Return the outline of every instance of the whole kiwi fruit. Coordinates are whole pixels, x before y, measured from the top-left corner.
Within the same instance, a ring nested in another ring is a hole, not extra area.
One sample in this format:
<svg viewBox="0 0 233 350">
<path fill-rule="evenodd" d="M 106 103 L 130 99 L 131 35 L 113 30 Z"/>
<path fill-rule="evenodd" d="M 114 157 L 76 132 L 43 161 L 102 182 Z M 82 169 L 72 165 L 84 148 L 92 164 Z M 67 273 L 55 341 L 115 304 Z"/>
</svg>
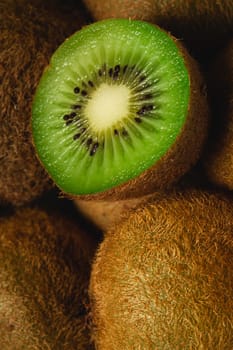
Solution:
<svg viewBox="0 0 233 350">
<path fill-rule="evenodd" d="M 92 310 L 93 334 L 97 350 L 165 349 L 174 350 L 198 349 L 231 350 L 233 342 L 233 243 L 233 215 L 232 198 L 223 193 L 190 189 L 182 192 L 173 192 L 168 196 L 136 210 L 122 225 L 118 225 L 107 233 L 97 252 L 91 273 L 90 294 Z"/>
<path fill-rule="evenodd" d="M 87 292 L 91 262 L 97 242 L 94 236 L 82 229 L 75 220 L 68 216 L 52 210 L 49 212 L 35 207 L 33 208 L 19 208 L 16 212 L 0 218 L 0 330 L 1 348 L 5 350 L 42 349 L 40 350 L 51 349 L 83 350 L 92 349 L 87 320 L 88 306 L 88 297 Z"/>
<path fill-rule="evenodd" d="M 49 0 L 45 1 L 39 0 L 30 1 L 22 0 L 0 0 L 0 40 L 1 44 L 0 61 L 0 102 L 1 106 L 0 141 L 0 202 L 6 204 L 21 205 L 34 199 L 53 186 L 35 155 L 34 149 L 32 145 L 30 124 L 32 99 L 40 77 L 49 60 L 52 53 L 65 38 L 86 23 L 86 16 L 81 7 L 69 0 L 65 4 L 58 0 Z"/>
<path fill-rule="evenodd" d="M 231 40 L 223 51 L 222 51 L 215 57 L 208 70 L 208 88 L 210 99 L 210 103 L 212 114 L 212 121 L 211 128 L 209 132 L 209 139 L 207 143 L 205 152 L 203 154 L 204 165 L 207 176 L 210 181 L 216 185 L 221 186 L 229 190 L 233 190 L 233 58 L 233 40 Z"/>
<path fill-rule="evenodd" d="M 44 73 L 37 88 L 32 109 L 32 127 L 34 144 L 40 160 L 54 181 L 61 190 L 72 197 L 79 197 L 83 199 L 114 200 L 140 197 L 170 186 L 194 165 L 200 156 L 207 132 L 208 124 L 208 107 L 205 92 L 205 83 L 196 62 L 178 41 L 160 28 L 146 22 L 123 19 L 110 19 L 94 23 L 81 29 L 64 42 L 52 56 L 49 67 Z"/>
<path fill-rule="evenodd" d="M 95 20 L 100 20 L 108 18 L 127 18 L 145 20 L 159 25 L 169 31 L 174 35 L 184 40 L 186 44 L 193 53 L 198 54 L 198 57 L 203 57 L 203 52 L 210 57 L 211 52 L 224 44 L 233 34 L 233 11 L 232 0 L 218 1 L 220 0 L 183 0 L 165 0 L 161 1 L 151 0 L 112 0 L 108 1 L 90 0 L 83 0 Z"/>
</svg>

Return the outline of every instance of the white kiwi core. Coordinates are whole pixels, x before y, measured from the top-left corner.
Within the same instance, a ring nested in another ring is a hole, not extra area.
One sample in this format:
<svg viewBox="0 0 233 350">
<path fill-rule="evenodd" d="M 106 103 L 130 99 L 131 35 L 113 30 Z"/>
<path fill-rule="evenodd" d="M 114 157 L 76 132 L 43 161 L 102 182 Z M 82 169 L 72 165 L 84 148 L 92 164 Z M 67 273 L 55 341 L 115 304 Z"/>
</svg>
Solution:
<svg viewBox="0 0 233 350">
<path fill-rule="evenodd" d="M 90 127 L 97 132 L 100 132 L 111 127 L 116 124 L 121 120 L 128 116 L 129 110 L 130 90 L 127 86 L 123 85 L 111 85 L 106 83 L 102 83 L 93 93 L 85 108 L 85 116 L 89 119 Z"/>
</svg>

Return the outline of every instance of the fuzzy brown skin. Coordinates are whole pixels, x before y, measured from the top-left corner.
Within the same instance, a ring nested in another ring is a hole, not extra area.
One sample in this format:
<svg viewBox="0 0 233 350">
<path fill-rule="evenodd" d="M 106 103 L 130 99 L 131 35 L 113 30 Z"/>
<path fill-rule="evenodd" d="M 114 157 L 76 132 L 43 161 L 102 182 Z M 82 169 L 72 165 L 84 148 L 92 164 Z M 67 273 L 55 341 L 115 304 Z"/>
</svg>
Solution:
<svg viewBox="0 0 233 350">
<path fill-rule="evenodd" d="M 196 166 L 189 172 L 175 185 L 171 188 L 167 190 L 162 191 L 158 191 L 148 195 L 130 199 L 116 200 L 115 201 L 109 200 L 92 200 L 74 199 L 74 203 L 77 208 L 79 213 L 85 217 L 104 233 L 110 230 L 116 225 L 122 223 L 122 221 L 127 219 L 132 211 L 136 210 L 139 207 L 165 196 L 169 196 L 171 191 L 175 188 L 178 190 L 183 190 L 189 188 L 204 188 L 206 189 L 209 183 L 206 177 L 201 163 Z"/>
<path fill-rule="evenodd" d="M 0 202 L 20 205 L 28 202 L 40 195 L 47 189 L 52 187 L 52 183 L 36 157 L 32 143 L 30 125 L 32 100 L 37 84 L 54 50 L 72 33 L 86 23 L 85 16 L 78 7 L 61 5 L 60 1 L 52 0 L 43 1 L 39 0 L 30 1 L 22 0 L 0 0 L 0 40 L 1 44 L 0 61 L 0 102 L 1 108 L 0 123 Z"/>
<path fill-rule="evenodd" d="M 120 226 L 108 232 L 98 251 L 93 265 L 90 288 L 90 294 L 92 303 L 93 333 L 97 350 L 130 350 L 134 349 L 143 350 L 157 349 L 181 350 L 199 349 L 232 350 L 233 338 L 233 273 L 233 215 L 232 198 L 228 198 L 221 194 L 190 190 L 183 193 L 175 193 L 136 211 Z"/>
<path fill-rule="evenodd" d="M 90 271 L 90 265 L 96 242 L 86 232 L 82 232 L 76 223 L 63 216 L 52 214 L 35 208 L 18 210 L 15 215 L 0 219 L 0 330 L 1 348 L 5 350 L 42 349 L 40 350 L 50 349 L 83 350 L 92 349 L 86 321 L 88 317 L 84 307 L 87 302 L 87 289 Z"/>
<path fill-rule="evenodd" d="M 74 202 L 79 212 L 83 215 L 94 224 L 101 230 L 105 232 L 121 222 L 127 218 L 130 212 L 134 210 L 141 205 L 149 201 L 152 196 L 154 199 L 155 193 L 151 195 L 144 196 L 136 198 L 115 201 L 109 200 L 93 200 L 91 201 L 79 199 L 75 199 Z M 160 196 L 159 192 L 157 195 Z"/>
<path fill-rule="evenodd" d="M 215 184 L 222 186 L 230 190 L 233 190 L 233 59 L 233 40 L 231 40 L 229 44 L 225 49 L 215 60 L 212 64 L 208 74 L 208 88 L 210 92 L 213 118 L 213 126 L 209 136 L 209 141 L 204 157 L 205 169 L 209 180 Z"/>
<path fill-rule="evenodd" d="M 169 188 L 175 183 L 186 173 L 192 168 L 200 157 L 207 136 L 208 130 L 209 109 L 205 89 L 205 82 L 199 69 L 196 61 L 189 55 L 187 51 L 179 41 L 173 38 L 180 50 L 180 53 L 184 59 L 187 68 L 189 73 L 190 83 L 190 97 L 186 120 L 184 125 L 173 144 L 160 160 L 159 160 L 151 167 L 135 178 L 127 182 L 106 191 L 97 194 L 77 196 L 70 196 L 74 199 L 77 198 L 87 200 L 118 200 L 136 198 L 154 193 L 159 190 L 163 190 Z"/>
<path fill-rule="evenodd" d="M 138 19 L 155 23 L 170 31 L 176 36 L 183 39 L 188 43 L 190 48 L 200 52 L 204 50 L 206 51 L 222 43 L 223 40 L 227 40 L 233 33 L 233 11 L 232 0 L 227 0 L 223 1 L 219 0 L 188 0 L 184 1 L 178 0 L 113 0 L 108 1 L 90 0 L 83 0 L 92 15 L 97 20 L 116 17 Z"/>
</svg>

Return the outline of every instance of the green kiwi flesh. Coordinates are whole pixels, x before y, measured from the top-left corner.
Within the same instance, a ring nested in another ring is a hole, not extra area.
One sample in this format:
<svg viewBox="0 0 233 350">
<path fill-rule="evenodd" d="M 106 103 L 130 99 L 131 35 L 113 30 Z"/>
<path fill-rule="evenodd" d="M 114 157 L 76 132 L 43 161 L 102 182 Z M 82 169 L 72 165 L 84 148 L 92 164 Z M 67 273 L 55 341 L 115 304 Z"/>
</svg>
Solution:
<svg viewBox="0 0 233 350">
<path fill-rule="evenodd" d="M 91 260 L 96 244 L 94 237 L 80 228 L 76 221 L 72 220 L 66 215 L 55 212 L 48 213 L 44 210 L 36 208 L 23 208 L 8 216 L 0 218 L 0 330 L 1 348 L 5 350 L 14 350 L 33 349 L 37 350 L 54 349 L 80 349 L 84 350 L 92 349 L 88 328 L 86 327 L 88 298 L 86 290 L 88 286 Z"/>
<path fill-rule="evenodd" d="M 94 23 L 85 27 L 66 40 L 53 55 L 49 65 L 42 77 L 35 95 L 32 111 L 32 126 L 34 142 L 40 160 L 54 181 L 64 192 L 75 195 L 86 195 L 100 193 L 123 184 L 137 177 L 161 159 L 175 142 L 187 119 L 191 94 L 189 74 L 183 55 L 177 44 L 169 35 L 159 28 L 143 21 L 134 21 L 123 19 L 112 19 Z"/>
<path fill-rule="evenodd" d="M 147 350 L 156 349 L 179 350 L 198 349 L 231 350 L 233 342 L 233 273 L 233 215 L 232 198 L 221 193 L 193 190 L 175 192 L 136 211 L 122 224 L 108 231 L 97 252 L 91 275 L 90 292 L 93 321 L 93 335 L 97 350 L 123 350 L 140 349 Z"/>
</svg>

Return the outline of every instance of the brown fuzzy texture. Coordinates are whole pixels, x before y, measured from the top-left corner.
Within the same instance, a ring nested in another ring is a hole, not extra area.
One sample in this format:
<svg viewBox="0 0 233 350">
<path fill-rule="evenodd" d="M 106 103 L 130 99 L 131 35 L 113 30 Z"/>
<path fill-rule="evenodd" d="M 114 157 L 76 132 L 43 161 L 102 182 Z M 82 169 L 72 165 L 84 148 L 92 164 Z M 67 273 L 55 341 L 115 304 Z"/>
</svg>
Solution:
<svg viewBox="0 0 233 350">
<path fill-rule="evenodd" d="M 89 279 L 91 259 L 96 245 L 94 238 L 81 230 L 74 221 L 62 216 L 53 213 L 47 214 L 43 209 L 20 209 L 13 216 L 0 218 L 0 337 L 1 349 L 8 350 L 21 350 L 26 349 L 45 350 L 49 349 L 80 350 L 92 349 L 87 322 L 87 312 L 85 308 L 87 304 L 87 290 Z"/>
<path fill-rule="evenodd" d="M 31 118 L 31 103 L 38 82 L 54 50 L 71 34 L 86 22 L 85 16 L 79 7 L 71 5 L 67 7 L 58 0 L 36 0 L 32 1 L 22 0 L 0 0 L 0 40 L 1 44 L 0 61 L 0 101 L 1 107 L 0 124 L 0 201 L 16 205 L 20 205 L 30 201 L 43 193 L 47 189 L 52 187 L 52 183 L 36 157 L 31 138 L 30 122 Z"/>
<path fill-rule="evenodd" d="M 213 118 L 213 127 L 209 135 L 209 141 L 204 157 L 203 155 L 207 175 L 210 181 L 216 184 L 224 187 L 230 190 L 233 190 L 233 40 L 231 40 L 229 44 L 225 49 L 215 60 L 210 67 L 208 75 L 208 89 L 210 93 Z"/>
<path fill-rule="evenodd" d="M 92 303 L 93 333 L 97 350 L 149 350 L 154 349 L 181 350 L 199 349 L 232 350 L 233 338 L 233 215 L 232 198 L 228 198 L 221 194 L 191 190 L 183 193 L 175 193 L 138 210 L 130 216 L 128 220 L 114 230 L 108 232 L 98 251 L 92 270 L 90 289 L 90 295 Z"/>
<path fill-rule="evenodd" d="M 188 43 L 190 48 L 200 51 L 200 45 L 202 50 L 208 51 L 211 47 L 217 46 L 233 34 L 233 11 L 232 0 L 188 0 L 184 1 L 180 0 L 116 0 L 105 1 L 93 0 L 84 0 L 84 2 L 89 9 L 93 17 L 97 20 L 108 18 L 127 18 L 144 20 L 157 24 L 170 31 L 176 36 L 183 39 Z"/>
<path fill-rule="evenodd" d="M 200 157 L 207 135 L 208 129 L 209 109 L 205 89 L 205 82 L 199 69 L 197 63 L 188 53 L 181 43 L 177 39 L 173 38 L 177 45 L 184 60 L 189 73 L 190 85 L 190 100 L 185 123 L 182 128 L 175 141 L 168 151 L 150 168 L 146 170 L 137 177 L 111 189 L 103 192 L 91 195 L 73 196 L 72 198 L 78 198 L 86 200 L 120 200 L 124 199 L 137 198 L 142 196 L 151 194 L 159 190 L 167 189 L 177 182 L 180 178 L 192 168 Z"/>
<path fill-rule="evenodd" d="M 183 190 L 189 188 L 204 188 L 206 189 L 209 183 L 205 176 L 204 170 L 202 168 L 202 164 L 198 164 L 188 173 L 175 185 L 171 188 L 167 190 L 162 191 L 158 191 L 148 195 L 135 198 L 119 200 L 111 201 L 113 200 L 92 200 L 74 199 L 74 203 L 77 208 L 79 213 L 85 217 L 104 233 L 110 230 L 117 225 L 121 224 L 125 220 L 129 217 L 130 213 L 134 211 L 139 207 L 143 206 L 149 203 L 169 195 L 175 188 L 178 190 Z"/>
<path fill-rule="evenodd" d="M 150 200 L 150 198 L 156 196 L 156 193 L 151 195 L 144 196 L 136 198 L 115 201 L 109 200 L 93 200 L 91 201 L 79 199 L 74 199 L 74 203 L 76 206 L 79 212 L 83 215 L 94 224 L 101 230 L 105 232 L 110 229 L 114 226 L 120 223 L 127 218 L 131 211 L 135 210 L 139 206 L 144 204 Z M 159 192 L 157 195 L 160 196 Z"/>
</svg>

